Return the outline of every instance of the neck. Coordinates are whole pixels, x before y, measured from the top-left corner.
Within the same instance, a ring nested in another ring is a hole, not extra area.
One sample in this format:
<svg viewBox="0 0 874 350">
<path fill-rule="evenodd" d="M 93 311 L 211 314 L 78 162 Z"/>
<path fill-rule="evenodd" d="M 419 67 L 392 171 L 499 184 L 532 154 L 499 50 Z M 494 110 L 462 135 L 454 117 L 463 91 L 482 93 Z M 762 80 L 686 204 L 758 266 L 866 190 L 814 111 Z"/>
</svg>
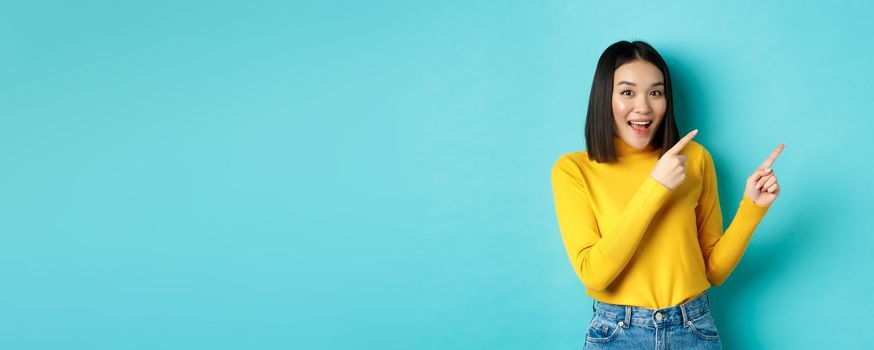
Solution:
<svg viewBox="0 0 874 350">
<path fill-rule="evenodd" d="M 616 151 L 616 155 L 620 157 L 628 156 L 643 155 L 648 155 L 656 153 L 659 149 L 655 147 L 650 143 L 643 149 L 637 149 L 625 142 L 622 138 L 618 136 L 614 136 L 614 150 Z"/>
</svg>

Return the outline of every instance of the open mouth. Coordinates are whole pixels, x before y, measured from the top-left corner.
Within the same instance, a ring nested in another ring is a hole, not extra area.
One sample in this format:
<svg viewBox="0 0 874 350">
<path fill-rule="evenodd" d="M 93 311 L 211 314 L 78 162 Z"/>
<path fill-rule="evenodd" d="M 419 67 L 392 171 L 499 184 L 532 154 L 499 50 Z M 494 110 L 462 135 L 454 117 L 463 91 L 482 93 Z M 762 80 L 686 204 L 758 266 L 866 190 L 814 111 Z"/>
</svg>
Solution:
<svg viewBox="0 0 874 350">
<path fill-rule="evenodd" d="M 628 121 L 627 123 L 631 128 L 635 130 L 635 131 L 644 132 L 652 125 L 652 121 L 639 122 L 633 121 Z"/>
</svg>

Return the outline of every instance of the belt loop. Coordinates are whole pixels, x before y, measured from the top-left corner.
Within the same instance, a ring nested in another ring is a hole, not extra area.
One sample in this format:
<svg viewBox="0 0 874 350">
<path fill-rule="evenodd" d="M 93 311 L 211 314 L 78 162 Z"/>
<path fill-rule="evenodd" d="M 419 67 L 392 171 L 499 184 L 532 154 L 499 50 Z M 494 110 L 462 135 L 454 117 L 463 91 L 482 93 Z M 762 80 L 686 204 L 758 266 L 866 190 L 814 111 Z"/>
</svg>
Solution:
<svg viewBox="0 0 874 350">
<path fill-rule="evenodd" d="M 592 308 L 593 308 L 593 312 L 594 312 L 596 311 L 595 304 L 596 301 L 593 299 Z"/>
<path fill-rule="evenodd" d="M 688 321 L 689 321 L 686 310 L 685 305 L 686 304 L 681 304 L 680 307 L 683 319 L 683 326 L 686 327 L 687 327 Z"/>
<path fill-rule="evenodd" d="M 631 315 L 632 311 L 631 310 L 631 306 L 626 306 L 625 321 L 625 325 L 624 323 L 625 328 L 626 328 L 630 327 L 631 319 Z"/>
</svg>

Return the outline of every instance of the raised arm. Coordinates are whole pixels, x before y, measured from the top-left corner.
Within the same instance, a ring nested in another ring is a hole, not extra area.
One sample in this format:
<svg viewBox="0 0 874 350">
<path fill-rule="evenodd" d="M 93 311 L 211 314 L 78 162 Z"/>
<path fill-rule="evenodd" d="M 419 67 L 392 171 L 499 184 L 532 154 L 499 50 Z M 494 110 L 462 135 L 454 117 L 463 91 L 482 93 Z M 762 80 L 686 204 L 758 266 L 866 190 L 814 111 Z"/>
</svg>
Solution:
<svg viewBox="0 0 874 350">
<path fill-rule="evenodd" d="M 624 269 L 639 245 L 653 217 L 671 191 L 648 175 L 640 185 L 609 232 L 600 232 L 594 213 L 590 205 L 590 193 L 586 187 L 580 169 L 575 162 L 566 156 L 562 156 L 553 166 L 551 177 L 555 204 L 560 230 L 567 253 L 576 273 L 584 285 L 594 290 L 604 291 Z"/>
<path fill-rule="evenodd" d="M 723 233 L 723 222 L 718 195 L 716 172 L 713 160 L 709 152 L 704 148 L 703 161 L 703 186 L 698 206 L 696 210 L 699 243 L 705 263 L 707 277 L 713 287 L 722 284 L 738 264 L 757 226 L 764 216 L 770 206 L 757 206 L 745 193 L 740 203 L 738 210 L 727 230 Z"/>
<path fill-rule="evenodd" d="M 586 187 L 582 172 L 575 162 L 566 156 L 562 156 L 553 167 L 551 176 L 555 203 L 560 229 L 569 258 L 579 278 L 587 287 L 597 291 L 605 291 L 618 275 L 623 271 L 638 247 L 652 219 L 672 190 L 681 184 L 685 178 L 685 164 L 688 157 L 680 153 L 697 134 L 699 130 L 695 129 L 683 137 L 659 159 L 649 176 L 644 179 L 608 232 L 601 232 L 591 206 L 590 192 Z"/>
</svg>

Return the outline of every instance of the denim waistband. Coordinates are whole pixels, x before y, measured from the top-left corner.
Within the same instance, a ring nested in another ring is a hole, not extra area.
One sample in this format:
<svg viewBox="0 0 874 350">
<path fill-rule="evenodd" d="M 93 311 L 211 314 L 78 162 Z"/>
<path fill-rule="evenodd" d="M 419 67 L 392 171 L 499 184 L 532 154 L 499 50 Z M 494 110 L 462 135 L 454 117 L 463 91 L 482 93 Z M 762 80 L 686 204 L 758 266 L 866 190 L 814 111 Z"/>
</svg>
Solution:
<svg viewBox="0 0 874 350">
<path fill-rule="evenodd" d="M 700 295 L 685 303 L 670 307 L 659 309 L 653 309 L 642 307 L 612 304 L 606 303 L 596 300 L 593 303 L 593 310 L 597 314 L 609 319 L 616 321 L 623 321 L 626 326 L 633 323 L 644 325 L 658 325 L 679 324 L 683 325 L 703 314 L 709 311 L 710 307 L 709 302 L 709 293 L 705 290 Z"/>
</svg>

